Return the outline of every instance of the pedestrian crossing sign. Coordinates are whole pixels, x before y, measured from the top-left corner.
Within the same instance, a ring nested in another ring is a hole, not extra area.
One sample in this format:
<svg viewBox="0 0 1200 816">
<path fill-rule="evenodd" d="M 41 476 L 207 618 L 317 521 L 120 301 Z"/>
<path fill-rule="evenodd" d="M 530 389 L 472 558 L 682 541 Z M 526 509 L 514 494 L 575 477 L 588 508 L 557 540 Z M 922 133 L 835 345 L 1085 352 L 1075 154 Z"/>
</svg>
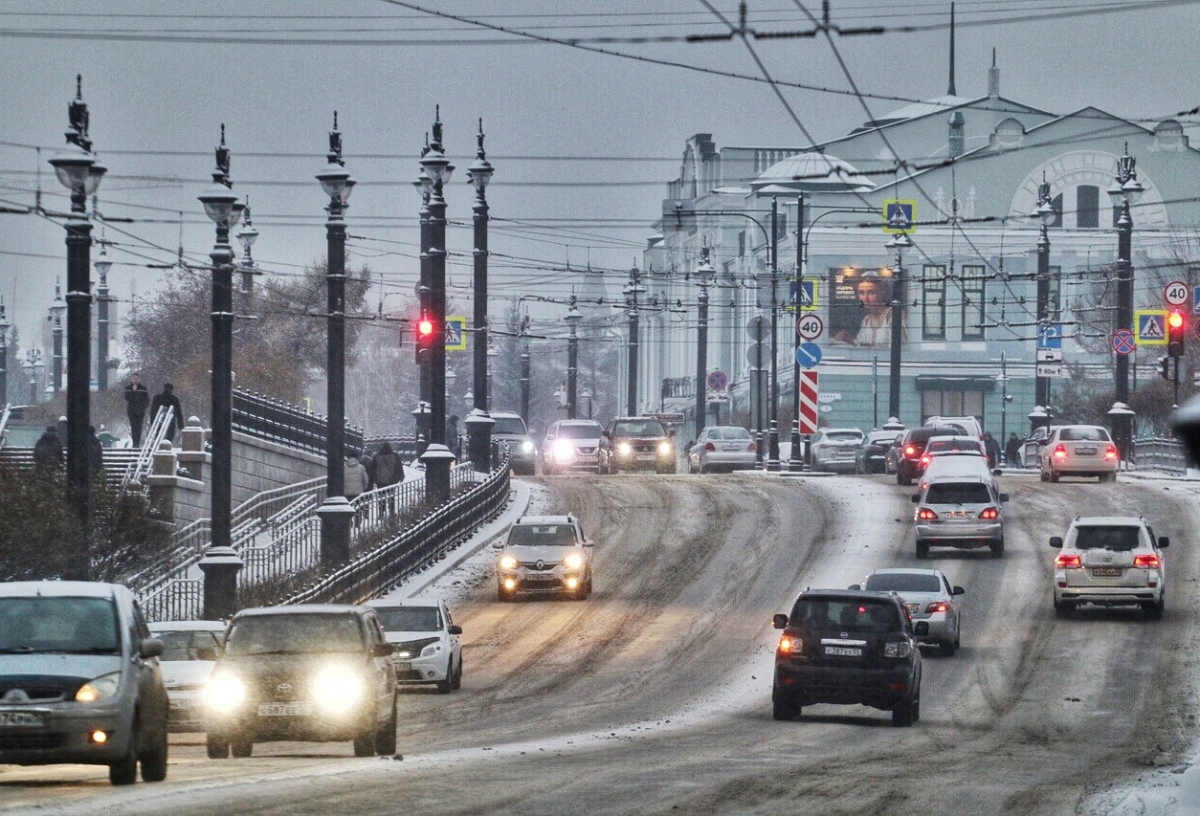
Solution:
<svg viewBox="0 0 1200 816">
<path fill-rule="evenodd" d="M 890 199 L 883 202 L 883 215 L 884 221 L 883 232 L 890 234 L 911 234 L 916 232 L 916 214 L 917 202 L 913 200 L 906 200 Z"/>
<path fill-rule="evenodd" d="M 467 318 L 463 316 L 447 316 L 445 324 L 445 350 L 450 351 L 456 351 L 467 350 L 467 334 L 466 330 Z"/>
<path fill-rule="evenodd" d="M 792 279 L 790 283 L 789 300 L 785 311 L 795 311 L 797 307 L 802 311 L 814 311 L 818 309 L 819 291 L 818 292 L 819 281 L 811 279 L 805 279 L 798 281 Z"/>
<path fill-rule="evenodd" d="M 1144 346 L 1167 345 L 1168 341 L 1166 329 L 1166 320 L 1167 312 L 1163 310 L 1140 310 L 1135 312 L 1135 339 L 1137 345 Z"/>
</svg>

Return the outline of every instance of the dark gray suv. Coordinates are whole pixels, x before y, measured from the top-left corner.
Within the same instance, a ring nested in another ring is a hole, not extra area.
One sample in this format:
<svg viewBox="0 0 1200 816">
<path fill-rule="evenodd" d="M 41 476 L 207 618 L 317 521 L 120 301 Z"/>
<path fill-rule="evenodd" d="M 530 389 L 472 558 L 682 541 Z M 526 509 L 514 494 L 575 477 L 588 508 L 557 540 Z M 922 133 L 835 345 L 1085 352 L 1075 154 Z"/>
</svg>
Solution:
<svg viewBox="0 0 1200 816">
<path fill-rule="evenodd" d="M 536 446 L 528 432 L 524 420 L 518 413 L 507 411 L 494 411 L 489 414 L 494 422 L 491 432 L 491 439 L 507 447 L 510 460 L 510 469 L 517 475 L 534 475 L 537 452 Z"/>
</svg>

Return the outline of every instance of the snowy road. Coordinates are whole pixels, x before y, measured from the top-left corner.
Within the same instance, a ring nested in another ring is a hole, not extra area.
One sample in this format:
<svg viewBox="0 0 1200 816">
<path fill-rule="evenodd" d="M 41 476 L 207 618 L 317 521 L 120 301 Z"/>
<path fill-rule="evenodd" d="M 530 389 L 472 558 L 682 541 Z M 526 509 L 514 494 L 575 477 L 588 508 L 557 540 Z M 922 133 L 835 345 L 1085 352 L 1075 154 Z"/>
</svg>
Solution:
<svg viewBox="0 0 1200 816">
<path fill-rule="evenodd" d="M 200 734 L 175 737 L 167 782 L 112 790 L 102 767 L 0 768 L 0 805 L 6 812 L 129 813 L 491 813 L 746 812 L 1048 814 L 1103 811 L 1113 804 L 1103 791 L 1156 767 L 1181 765 L 1191 758 L 1198 663 L 1195 588 L 1200 566 L 1194 531 L 1200 528 L 1195 494 L 1179 482 L 1047 483 L 1021 476 L 1003 478 L 1008 493 L 1006 557 L 939 551 L 927 562 L 916 562 L 912 548 L 910 492 L 881 477 L 781 480 L 756 477 L 621 477 L 547 479 L 549 511 L 575 511 L 595 541 L 595 594 L 586 602 L 539 600 L 497 604 L 486 551 L 460 568 L 455 618 L 464 628 L 464 687 L 450 696 L 414 690 L 401 695 L 399 746 L 403 759 L 354 759 L 350 744 L 256 744 L 252 759 L 206 760 Z M 912 729 L 892 728 L 889 714 L 864 708 L 816 706 L 792 724 L 772 721 L 769 698 L 773 644 L 770 618 L 806 586 L 846 586 L 877 566 L 935 564 L 965 588 L 963 649 L 953 658 L 926 654 L 921 721 Z M 1072 620 L 1055 620 L 1048 595 L 1053 555 L 1045 540 L 1063 532 L 1072 515 L 1141 513 L 1170 538 L 1168 613 L 1161 623 L 1131 611 L 1085 611 Z"/>
</svg>

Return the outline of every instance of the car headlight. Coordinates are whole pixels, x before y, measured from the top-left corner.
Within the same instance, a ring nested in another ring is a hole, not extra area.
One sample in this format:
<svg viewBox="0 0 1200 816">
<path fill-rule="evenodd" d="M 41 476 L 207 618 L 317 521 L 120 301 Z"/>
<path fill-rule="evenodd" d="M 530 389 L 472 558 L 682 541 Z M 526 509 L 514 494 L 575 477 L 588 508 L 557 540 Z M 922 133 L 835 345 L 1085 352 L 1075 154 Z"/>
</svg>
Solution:
<svg viewBox="0 0 1200 816">
<path fill-rule="evenodd" d="M 505 555 L 499 560 L 499 565 L 502 570 L 515 570 L 518 566 L 518 562 L 516 558 L 510 555 Z"/>
<path fill-rule="evenodd" d="M 554 441 L 553 450 L 553 455 L 554 459 L 563 461 L 572 459 L 574 455 L 574 448 L 571 442 L 564 439 Z"/>
<path fill-rule="evenodd" d="M 312 685 L 312 696 L 317 705 L 331 713 L 340 714 L 345 713 L 355 706 L 365 691 L 361 677 L 350 669 L 343 667 L 332 667 L 319 672 Z"/>
<path fill-rule="evenodd" d="M 907 641 L 901 641 L 899 642 L 891 642 L 885 644 L 884 653 L 884 658 L 906 658 L 912 653 L 912 645 Z"/>
<path fill-rule="evenodd" d="M 225 673 L 213 676 L 205 686 L 204 695 L 204 701 L 208 707 L 218 712 L 225 713 L 231 712 L 243 702 L 246 696 L 246 686 L 237 676 Z"/>
<path fill-rule="evenodd" d="M 672 444 L 668 441 L 664 441 L 659 444 L 658 449 L 658 453 L 661 455 L 667 455 L 671 454 L 673 449 Z"/>
<path fill-rule="evenodd" d="M 622 442 L 618 444 L 617 449 L 618 453 L 623 456 L 629 456 L 632 452 L 632 447 L 628 442 Z"/>
<path fill-rule="evenodd" d="M 572 553 L 564 559 L 563 564 L 566 569 L 575 570 L 582 568 L 584 562 L 582 556 L 577 553 Z"/>
<path fill-rule="evenodd" d="M 114 696 L 118 688 L 120 679 L 120 672 L 114 672 L 94 678 L 86 683 L 76 692 L 75 701 L 85 703 L 96 702 Z"/>
<path fill-rule="evenodd" d="M 443 651 L 444 647 L 441 641 L 437 641 L 424 647 L 421 651 L 420 655 L 423 657 L 429 657 L 440 653 Z"/>
<path fill-rule="evenodd" d="M 535 448 L 531 440 L 526 440 L 521 443 L 520 448 L 520 452 L 527 454 L 533 453 Z"/>
</svg>

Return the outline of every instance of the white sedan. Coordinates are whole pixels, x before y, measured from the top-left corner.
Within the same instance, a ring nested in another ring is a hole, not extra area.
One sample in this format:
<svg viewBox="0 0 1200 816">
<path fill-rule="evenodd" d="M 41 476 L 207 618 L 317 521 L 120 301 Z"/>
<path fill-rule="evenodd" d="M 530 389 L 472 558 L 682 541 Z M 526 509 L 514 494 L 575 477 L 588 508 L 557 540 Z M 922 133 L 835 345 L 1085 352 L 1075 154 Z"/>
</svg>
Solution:
<svg viewBox="0 0 1200 816">
<path fill-rule="evenodd" d="M 379 600 L 367 602 L 376 612 L 388 641 L 396 646 L 394 654 L 397 685 L 434 684 L 439 692 L 445 694 L 460 687 L 463 668 L 460 638 L 462 628 L 453 623 L 449 609 L 441 599 L 422 599 L 410 598 L 401 601 Z"/>
<path fill-rule="evenodd" d="M 168 730 L 174 732 L 204 731 L 202 693 L 218 658 L 227 625 L 221 621 L 167 621 L 148 624 L 152 635 L 163 642 L 163 652 L 158 661 L 169 702 Z"/>
<path fill-rule="evenodd" d="M 746 429 L 739 426 L 716 426 L 704 428 L 687 453 L 689 473 L 706 473 L 718 470 L 752 469 L 756 466 L 757 446 Z"/>
</svg>

